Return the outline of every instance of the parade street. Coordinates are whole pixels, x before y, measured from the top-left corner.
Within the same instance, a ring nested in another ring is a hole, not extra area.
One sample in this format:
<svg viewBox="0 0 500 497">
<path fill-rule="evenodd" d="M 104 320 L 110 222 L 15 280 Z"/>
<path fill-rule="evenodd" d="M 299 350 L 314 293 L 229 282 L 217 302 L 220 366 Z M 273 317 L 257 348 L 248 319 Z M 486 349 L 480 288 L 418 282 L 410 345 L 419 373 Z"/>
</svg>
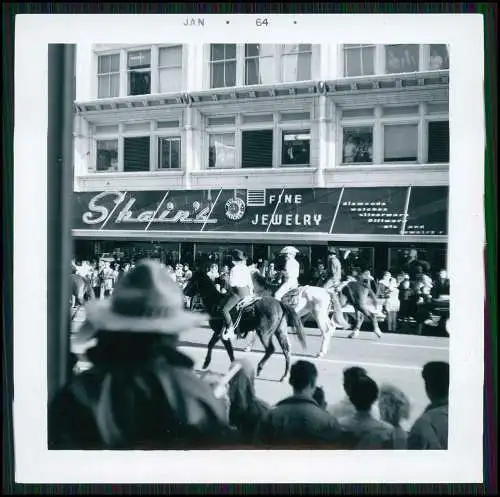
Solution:
<svg viewBox="0 0 500 497">
<path fill-rule="evenodd" d="M 324 358 L 319 359 L 315 357 L 321 346 L 321 337 L 318 329 L 306 327 L 307 349 L 303 350 L 294 333 L 290 333 L 292 361 L 300 359 L 311 360 L 316 366 L 319 372 L 318 384 L 324 388 L 328 404 L 337 403 L 344 395 L 342 387 L 342 372 L 344 368 L 357 365 L 365 368 L 379 385 L 386 382 L 399 387 L 407 394 L 411 401 L 412 407 L 409 421 L 402 423 L 405 428 L 417 418 L 428 403 L 421 374 L 421 368 L 426 362 L 436 360 L 449 361 L 449 339 L 401 334 L 386 334 L 379 340 L 372 332 L 361 332 L 357 339 L 347 339 L 349 332 L 339 330 L 331 340 L 329 352 Z M 269 359 L 256 383 L 257 394 L 266 402 L 274 404 L 291 393 L 291 389 L 287 382 L 279 383 L 285 367 L 284 357 L 276 342 L 276 353 Z M 183 333 L 181 337 L 181 350 L 194 360 L 196 370 L 200 370 L 207 351 L 207 344 L 212 334 L 208 326 Z M 257 339 L 250 353 L 243 350 L 247 344 L 247 340 L 237 340 L 234 345 L 236 358 L 247 358 L 255 367 L 263 355 L 263 347 Z M 227 372 L 230 362 L 227 354 L 220 341 L 213 350 L 212 361 L 208 369 L 211 373 L 220 374 Z M 75 322 L 76 327 L 81 323 L 81 314 Z"/>
<path fill-rule="evenodd" d="M 331 339 L 329 354 L 321 359 L 314 357 L 320 349 L 321 341 L 319 330 L 305 327 L 307 335 L 307 350 L 302 349 L 295 335 L 290 333 L 292 361 L 300 359 L 312 360 L 319 371 L 318 385 L 324 387 L 327 403 L 335 403 L 345 396 L 342 387 L 342 370 L 347 367 L 357 365 L 365 368 L 378 384 L 386 382 L 396 385 L 408 395 L 412 404 L 409 422 L 403 423 L 404 428 L 419 416 L 428 403 L 421 374 L 421 368 L 426 362 L 434 360 L 449 361 L 449 338 L 425 337 L 409 335 L 386 334 L 379 340 L 372 332 L 361 332 L 358 339 L 348 339 L 348 332 L 340 331 Z M 276 343 L 277 351 L 266 364 L 256 384 L 257 394 L 265 401 L 273 404 L 291 394 L 291 389 L 287 382 L 279 383 L 285 367 L 284 357 Z M 207 349 L 206 345 L 211 335 L 211 329 L 201 328 L 184 334 L 181 338 L 182 344 L 181 350 L 194 359 L 196 370 L 201 368 Z M 234 346 L 236 358 L 247 358 L 255 367 L 263 355 L 263 348 L 258 339 L 252 352 L 243 352 L 248 341 L 238 340 Z M 220 341 L 214 349 L 209 371 L 216 373 L 226 373 L 230 363 L 226 352 Z"/>
</svg>

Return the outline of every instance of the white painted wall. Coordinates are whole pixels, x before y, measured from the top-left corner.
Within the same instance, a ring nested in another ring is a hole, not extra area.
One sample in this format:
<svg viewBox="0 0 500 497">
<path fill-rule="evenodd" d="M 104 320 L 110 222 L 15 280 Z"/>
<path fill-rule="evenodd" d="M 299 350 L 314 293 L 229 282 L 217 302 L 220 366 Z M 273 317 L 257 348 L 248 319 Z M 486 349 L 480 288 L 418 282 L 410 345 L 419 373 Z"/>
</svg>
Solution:
<svg viewBox="0 0 500 497">
<path fill-rule="evenodd" d="M 97 77 L 92 73 L 94 72 L 93 51 L 93 44 L 82 44 L 78 43 L 76 49 L 76 101 L 85 101 L 94 99 L 95 97 L 92 93 L 92 79 Z"/>
</svg>

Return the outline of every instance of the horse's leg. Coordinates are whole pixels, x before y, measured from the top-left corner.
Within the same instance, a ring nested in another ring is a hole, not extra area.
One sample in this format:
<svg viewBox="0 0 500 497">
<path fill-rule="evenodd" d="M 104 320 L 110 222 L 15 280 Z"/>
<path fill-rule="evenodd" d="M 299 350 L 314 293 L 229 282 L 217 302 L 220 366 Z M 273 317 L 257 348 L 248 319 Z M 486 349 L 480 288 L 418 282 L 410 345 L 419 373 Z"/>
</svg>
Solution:
<svg viewBox="0 0 500 497">
<path fill-rule="evenodd" d="M 329 318 L 327 309 L 317 309 L 315 313 L 317 316 L 317 322 L 319 327 L 322 334 L 322 343 L 320 351 L 317 356 L 319 358 L 324 357 L 328 351 L 332 333 L 331 324 L 332 324 Z"/>
<path fill-rule="evenodd" d="M 360 330 L 364 320 L 364 316 L 362 312 L 356 309 L 356 322 L 355 327 L 351 334 L 347 337 L 350 338 L 357 338 L 359 335 Z"/>
<path fill-rule="evenodd" d="M 207 352 L 204 363 L 203 364 L 202 369 L 207 369 L 211 361 L 212 351 L 213 347 L 214 347 L 218 340 L 220 335 L 218 332 L 214 331 L 212 336 L 208 344 L 207 348 Z"/>
<path fill-rule="evenodd" d="M 366 317 L 371 321 L 374 333 L 376 334 L 378 338 L 381 338 L 382 334 L 381 330 L 380 330 L 376 314 L 375 313 L 370 311 L 364 304 L 360 304 L 359 306 L 360 314 L 365 316 Z"/>
<path fill-rule="evenodd" d="M 222 342 L 229 356 L 231 363 L 235 360 L 234 355 L 234 353 L 232 345 L 231 340 L 226 340 L 222 339 Z"/>
<path fill-rule="evenodd" d="M 257 335 L 255 330 L 253 330 L 249 332 L 250 338 L 247 344 L 244 348 L 245 353 L 246 352 L 250 352 L 253 348 L 254 345 L 257 338 Z"/>
<path fill-rule="evenodd" d="M 274 353 L 275 349 L 273 342 L 272 337 L 271 337 L 268 344 L 266 345 L 263 340 L 263 344 L 265 348 L 265 352 L 264 356 L 259 362 L 257 368 L 256 375 L 259 376 L 264 366 L 267 361 L 271 356 Z"/>
<path fill-rule="evenodd" d="M 283 376 L 279 382 L 283 382 L 288 375 L 290 370 L 291 356 L 290 348 L 290 344 L 288 336 L 288 328 L 285 321 L 284 325 L 283 323 L 282 323 L 276 333 L 277 339 L 283 351 L 285 358 L 285 372 Z"/>
</svg>

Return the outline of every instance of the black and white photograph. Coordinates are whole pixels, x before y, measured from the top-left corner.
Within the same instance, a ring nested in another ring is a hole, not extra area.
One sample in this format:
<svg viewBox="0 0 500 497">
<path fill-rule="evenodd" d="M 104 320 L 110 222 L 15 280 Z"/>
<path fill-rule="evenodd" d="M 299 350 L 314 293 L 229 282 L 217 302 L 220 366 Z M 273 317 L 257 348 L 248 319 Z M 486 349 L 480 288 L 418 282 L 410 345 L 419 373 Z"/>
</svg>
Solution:
<svg viewBox="0 0 500 497">
<path fill-rule="evenodd" d="M 477 481 L 482 477 L 483 321 L 483 185 L 484 137 L 482 79 L 482 23 L 473 16 L 264 16 L 131 16 L 101 16 L 48 20 L 40 46 L 40 68 L 33 70 L 24 51 L 37 24 L 26 15 L 16 34 L 16 170 L 15 245 L 15 382 L 24 391 L 15 400 L 16 450 L 39 466 L 27 462 L 19 472 L 25 481 L 118 482 L 154 482 L 424 482 Z M 45 78 L 39 91 L 26 84 L 31 70 Z M 400 17 L 390 28 L 379 17 Z M 31 360 L 30 373 L 20 369 Z"/>
</svg>

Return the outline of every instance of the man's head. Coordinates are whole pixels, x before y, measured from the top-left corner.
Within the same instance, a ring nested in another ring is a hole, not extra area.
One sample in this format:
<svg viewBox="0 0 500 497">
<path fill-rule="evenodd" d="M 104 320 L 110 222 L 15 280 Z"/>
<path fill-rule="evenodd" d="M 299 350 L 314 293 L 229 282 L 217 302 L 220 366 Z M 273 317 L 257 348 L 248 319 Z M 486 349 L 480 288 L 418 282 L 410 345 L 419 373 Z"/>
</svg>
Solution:
<svg viewBox="0 0 500 497">
<path fill-rule="evenodd" d="M 446 362 L 436 361 L 434 362 L 429 362 L 425 364 L 422 370 L 422 376 L 424 380 L 426 392 L 431 402 L 446 399 L 448 398 L 449 390 L 449 364 Z"/>
<path fill-rule="evenodd" d="M 348 396 L 357 411 L 361 411 L 364 412 L 369 411 L 377 399 L 378 395 L 378 387 L 375 381 L 368 376 L 364 375 L 357 378 L 351 386 Z"/>
<path fill-rule="evenodd" d="M 439 277 L 442 281 L 443 280 L 447 279 L 447 271 L 443 269 L 442 270 L 441 269 L 439 273 Z"/>
<path fill-rule="evenodd" d="M 325 267 L 324 264 L 320 263 L 318 266 L 319 271 L 324 271 Z"/>
<path fill-rule="evenodd" d="M 367 375 L 367 371 L 363 368 L 359 367 L 350 367 L 343 370 L 343 382 L 344 390 L 348 396 L 351 389 L 353 384 L 361 377 Z"/>
<path fill-rule="evenodd" d="M 295 393 L 308 394 L 313 395 L 318 374 L 315 365 L 307 361 L 299 360 L 292 365 L 291 369 L 289 382 Z"/>
</svg>

